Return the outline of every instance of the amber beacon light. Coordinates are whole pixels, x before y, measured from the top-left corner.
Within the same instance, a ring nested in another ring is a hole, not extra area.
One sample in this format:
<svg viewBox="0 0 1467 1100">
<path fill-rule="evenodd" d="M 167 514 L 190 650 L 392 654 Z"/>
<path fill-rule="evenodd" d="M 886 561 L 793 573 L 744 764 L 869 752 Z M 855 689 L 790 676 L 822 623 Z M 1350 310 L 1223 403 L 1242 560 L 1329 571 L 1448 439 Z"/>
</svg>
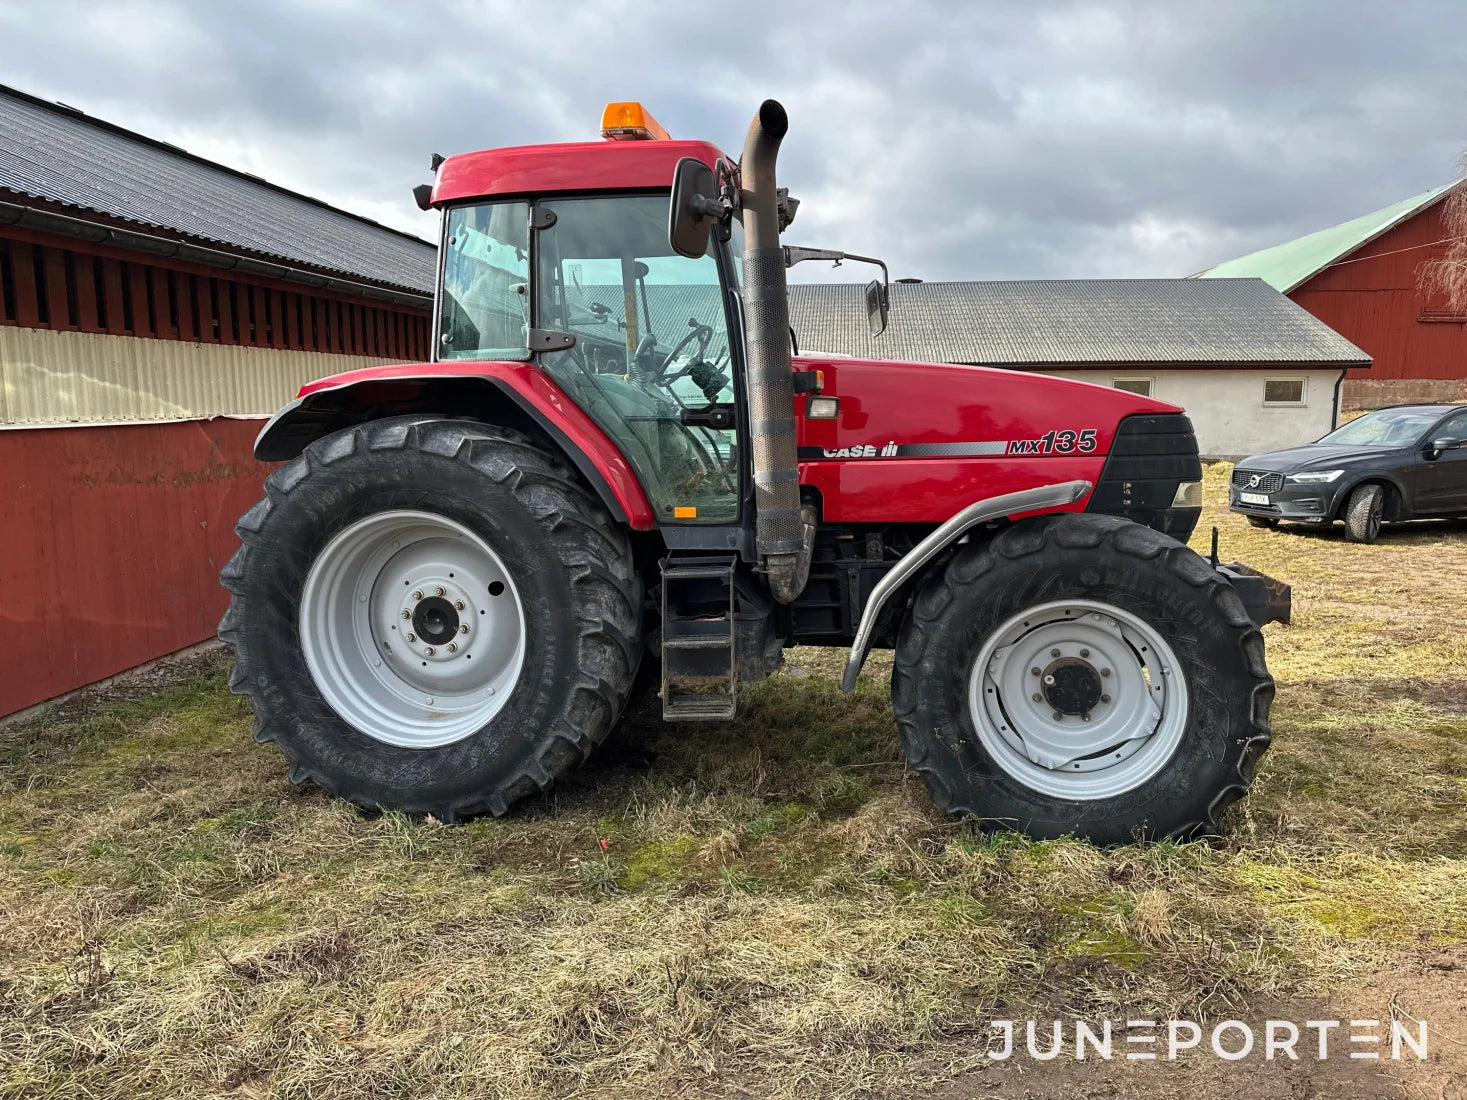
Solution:
<svg viewBox="0 0 1467 1100">
<path fill-rule="evenodd" d="M 607 140 L 670 140 L 670 135 L 639 102 L 618 102 L 608 104 L 603 111 L 600 134 Z"/>
</svg>

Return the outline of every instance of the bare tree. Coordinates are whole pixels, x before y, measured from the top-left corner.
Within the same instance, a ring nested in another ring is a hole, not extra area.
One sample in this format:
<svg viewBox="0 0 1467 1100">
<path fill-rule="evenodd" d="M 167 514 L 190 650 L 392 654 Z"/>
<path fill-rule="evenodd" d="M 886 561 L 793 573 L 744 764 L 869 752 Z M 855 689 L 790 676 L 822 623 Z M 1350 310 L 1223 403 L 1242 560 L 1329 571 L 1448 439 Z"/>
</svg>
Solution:
<svg viewBox="0 0 1467 1100">
<path fill-rule="evenodd" d="M 1460 182 L 1445 201 L 1443 208 L 1443 224 L 1447 241 L 1445 253 L 1440 257 L 1425 261 L 1419 269 L 1419 278 L 1422 289 L 1428 294 L 1440 294 L 1445 300 L 1445 308 L 1452 311 L 1467 310 L 1467 180 Z M 1467 176 L 1467 153 L 1462 160 L 1463 173 Z"/>
</svg>

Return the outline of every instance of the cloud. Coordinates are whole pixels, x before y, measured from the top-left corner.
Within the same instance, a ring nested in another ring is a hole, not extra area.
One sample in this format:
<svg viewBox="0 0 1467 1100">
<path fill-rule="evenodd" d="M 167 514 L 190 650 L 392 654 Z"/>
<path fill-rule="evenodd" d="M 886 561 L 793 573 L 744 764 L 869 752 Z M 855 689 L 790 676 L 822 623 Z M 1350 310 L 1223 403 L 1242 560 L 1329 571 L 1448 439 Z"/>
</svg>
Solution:
<svg viewBox="0 0 1467 1100">
<path fill-rule="evenodd" d="M 510 144 L 592 138 L 604 101 L 639 97 L 677 135 L 711 138 L 735 154 L 757 101 L 770 94 L 786 103 L 793 125 L 782 155 L 782 177 L 804 201 L 791 241 L 881 255 L 901 274 L 933 279 L 1179 275 L 1359 214 L 1447 181 L 1467 137 L 1467 52 L 1455 1 L 1383 6 L 1358 0 L 1198 5 L 1120 0 L 1107 4 L 795 3 L 755 0 L 733 9 L 667 3 L 360 3 L 284 0 L 203 5 L 167 0 L 58 0 L 0 3 L 0 38 L 7 42 L 8 81 L 407 230 L 431 237 L 435 222 L 413 207 L 409 188 L 428 177 L 427 155 Z M 829 278 L 828 270 L 806 264 L 801 278 Z"/>
</svg>

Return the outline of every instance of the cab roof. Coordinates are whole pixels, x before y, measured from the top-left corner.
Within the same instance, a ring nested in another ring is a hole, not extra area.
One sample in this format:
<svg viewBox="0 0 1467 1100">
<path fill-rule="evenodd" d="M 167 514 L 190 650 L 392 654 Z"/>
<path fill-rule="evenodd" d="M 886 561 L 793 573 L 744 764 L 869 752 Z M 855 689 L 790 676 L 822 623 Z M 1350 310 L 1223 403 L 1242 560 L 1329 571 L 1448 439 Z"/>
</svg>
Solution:
<svg viewBox="0 0 1467 1100">
<path fill-rule="evenodd" d="M 677 161 L 691 156 L 713 166 L 723 153 L 708 142 L 680 140 L 622 140 L 523 146 L 464 153 L 446 158 L 439 167 L 430 202 L 436 206 L 489 196 L 534 195 L 574 192 L 670 188 Z"/>
</svg>

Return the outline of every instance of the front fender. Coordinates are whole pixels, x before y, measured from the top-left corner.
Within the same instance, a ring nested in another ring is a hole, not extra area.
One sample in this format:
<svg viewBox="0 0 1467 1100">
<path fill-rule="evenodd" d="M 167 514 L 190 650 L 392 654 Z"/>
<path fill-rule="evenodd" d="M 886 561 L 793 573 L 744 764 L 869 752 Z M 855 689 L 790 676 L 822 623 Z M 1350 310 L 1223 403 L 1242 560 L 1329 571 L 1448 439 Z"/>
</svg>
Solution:
<svg viewBox="0 0 1467 1100">
<path fill-rule="evenodd" d="M 532 426 L 548 437 L 584 476 L 616 520 L 638 530 L 655 529 L 655 515 L 632 469 L 618 448 L 563 390 L 531 364 L 510 362 L 408 364 L 368 368 L 327 377 L 303 387 L 296 398 L 273 415 L 256 438 L 254 453 L 262 461 L 285 461 L 298 455 L 314 440 L 358 422 L 414 412 L 477 419 L 510 427 Z"/>
<path fill-rule="evenodd" d="M 1392 472 L 1382 470 L 1371 472 L 1347 473 L 1341 480 L 1341 486 L 1331 501 L 1330 519 L 1341 515 L 1351 493 L 1362 484 L 1373 482 L 1389 486 L 1396 493 L 1394 502 L 1387 496 L 1387 512 L 1385 518 L 1393 520 L 1412 514 L 1413 496 L 1399 478 Z M 1396 503 L 1395 514 L 1391 514 L 1390 507 L 1391 503 Z"/>
</svg>

